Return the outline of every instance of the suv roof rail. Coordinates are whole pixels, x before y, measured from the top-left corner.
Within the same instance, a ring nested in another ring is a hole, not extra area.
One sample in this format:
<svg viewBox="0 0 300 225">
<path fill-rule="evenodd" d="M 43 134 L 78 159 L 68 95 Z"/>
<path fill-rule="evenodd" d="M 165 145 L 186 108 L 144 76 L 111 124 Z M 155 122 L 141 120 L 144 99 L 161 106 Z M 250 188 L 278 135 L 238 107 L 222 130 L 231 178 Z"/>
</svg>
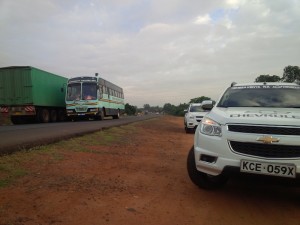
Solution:
<svg viewBox="0 0 300 225">
<path fill-rule="evenodd" d="M 231 88 L 232 87 L 237 84 L 236 82 L 232 82 L 231 84 Z"/>
</svg>

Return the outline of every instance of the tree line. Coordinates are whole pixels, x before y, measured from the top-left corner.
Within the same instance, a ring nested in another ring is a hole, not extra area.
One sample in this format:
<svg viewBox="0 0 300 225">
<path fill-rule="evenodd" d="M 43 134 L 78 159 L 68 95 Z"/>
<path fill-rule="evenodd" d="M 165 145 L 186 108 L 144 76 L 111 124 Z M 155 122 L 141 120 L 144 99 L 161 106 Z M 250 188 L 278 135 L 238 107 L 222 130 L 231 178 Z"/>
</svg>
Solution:
<svg viewBox="0 0 300 225">
<path fill-rule="evenodd" d="M 264 75 L 259 75 L 255 80 L 255 82 L 291 82 L 289 83 L 295 82 L 299 84 L 300 82 L 300 68 L 297 66 L 293 66 L 289 65 L 284 68 L 282 77 L 281 77 L 277 75 L 268 75 L 270 74 Z"/>
<path fill-rule="evenodd" d="M 138 108 L 127 103 L 125 105 L 125 113 L 128 115 L 135 115 L 139 113 L 145 113 L 143 114 L 152 113 L 163 113 L 178 116 L 183 116 L 184 114 L 184 110 L 187 109 L 190 103 L 200 103 L 205 100 L 211 100 L 211 98 L 205 96 L 201 96 L 201 97 L 194 98 L 189 101 L 189 103 L 182 103 L 177 106 L 174 105 L 169 103 L 164 104 L 164 106 L 163 107 L 155 106 L 150 106 L 150 104 L 144 104 L 143 108 Z"/>
<path fill-rule="evenodd" d="M 190 103 L 200 103 L 205 100 L 212 100 L 211 98 L 204 96 L 200 96 L 202 97 L 197 97 L 190 100 L 189 103 L 182 103 L 176 106 L 169 103 L 165 103 L 163 107 L 155 106 L 151 106 L 148 104 L 144 104 L 144 107 L 140 109 L 127 103 L 126 105 L 125 103 L 125 113 L 128 115 L 134 115 L 138 113 L 164 113 L 177 116 L 183 116 L 184 114 L 184 110 L 187 109 Z M 282 77 L 281 77 L 277 75 L 270 75 L 268 74 L 260 75 L 256 78 L 254 82 L 288 82 L 290 83 L 295 82 L 299 84 L 300 84 L 300 68 L 297 66 L 293 66 L 289 65 L 284 68 Z"/>
</svg>

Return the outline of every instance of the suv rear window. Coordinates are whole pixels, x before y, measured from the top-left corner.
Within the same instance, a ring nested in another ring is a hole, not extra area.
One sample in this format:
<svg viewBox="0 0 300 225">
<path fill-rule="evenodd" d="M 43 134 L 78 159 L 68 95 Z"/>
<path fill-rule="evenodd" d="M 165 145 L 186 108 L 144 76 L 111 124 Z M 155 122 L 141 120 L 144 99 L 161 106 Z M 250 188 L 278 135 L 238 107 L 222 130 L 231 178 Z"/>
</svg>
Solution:
<svg viewBox="0 0 300 225">
<path fill-rule="evenodd" d="M 228 88 L 222 97 L 217 106 L 220 107 L 264 107 L 287 108 L 300 108 L 300 86 L 276 85 L 252 85 L 250 86 L 235 86 Z"/>
</svg>

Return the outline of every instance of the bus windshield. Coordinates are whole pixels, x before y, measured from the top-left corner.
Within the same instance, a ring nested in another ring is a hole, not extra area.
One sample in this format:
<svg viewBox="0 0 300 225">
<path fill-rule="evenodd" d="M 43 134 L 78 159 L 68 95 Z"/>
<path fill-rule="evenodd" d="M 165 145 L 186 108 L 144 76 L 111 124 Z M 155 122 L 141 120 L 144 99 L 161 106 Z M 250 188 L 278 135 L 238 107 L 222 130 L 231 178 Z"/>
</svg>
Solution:
<svg viewBox="0 0 300 225">
<path fill-rule="evenodd" d="M 73 83 L 68 85 L 66 101 L 82 100 L 96 100 L 97 98 L 97 88 L 96 83 L 86 82 L 88 83 L 82 83 L 82 89 L 81 87 L 81 83 Z"/>
<path fill-rule="evenodd" d="M 67 101 L 80 100 L 81 98 L 81 84 L 79 83 L 72 83 L 74 84 L 69 84 L 67 90 L 67 95 L 66 99 Z"/>
<path fill-rule="evenodd" d="M 93 100 L 97 99 L 97 92 L 96 83 L 83 83 L 82 86 L 82 91 L 83 95 L 82 96 L 84 100 Z"/>
</svg>

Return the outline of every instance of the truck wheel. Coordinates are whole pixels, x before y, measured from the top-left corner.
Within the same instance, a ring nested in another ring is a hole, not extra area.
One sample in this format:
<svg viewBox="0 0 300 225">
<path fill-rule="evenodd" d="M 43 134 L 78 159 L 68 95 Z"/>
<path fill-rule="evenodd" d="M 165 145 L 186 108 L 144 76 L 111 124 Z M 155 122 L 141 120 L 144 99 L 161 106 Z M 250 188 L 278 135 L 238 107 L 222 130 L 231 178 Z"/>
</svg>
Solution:
<svg viewBox="0 0 300 225">
<path fill-rule="evenodd" d="M 57 111 L 54 109 L 50 111 L 50 121 L 52 122 L 56 122 L 57 120 Z"/>
<path fill-rule="evenodd" d="M 195 159 L 194 150 L 194 145 L 190 150 L 187 159 L 187 167 L 188 173 L 190 178 L 193 183 L 201 188 L 206 189 L 216 189 L 221 187 L 225 185 L 228 179 L 229 178 L 223 175 L 214 176 L 201 172 L 196 169 Z"/>
<path fill-rule="evenodd" d="M 66 119 L 66 115 L 64 111 L 65 110 L 60 110 L 62 109 L 58 110 L 58 119 L 57 117 L 58 121 L 65 121 Z"/>
<path fill-rule="evenodd" d="M 50 115 L 48 109 L 41 109 L 39 112 L 39 118 L 40 122 L 44 123 L 48 123 L 50 119 Z"/>
<path fill-rule="evenodd" d="M 12 123 L 16 125 L 21 124 L 23 123 L 21 122 L 23 122 L 21 118 L 17 116 L 11 116 L 10 118 Z"/>
</svg>

